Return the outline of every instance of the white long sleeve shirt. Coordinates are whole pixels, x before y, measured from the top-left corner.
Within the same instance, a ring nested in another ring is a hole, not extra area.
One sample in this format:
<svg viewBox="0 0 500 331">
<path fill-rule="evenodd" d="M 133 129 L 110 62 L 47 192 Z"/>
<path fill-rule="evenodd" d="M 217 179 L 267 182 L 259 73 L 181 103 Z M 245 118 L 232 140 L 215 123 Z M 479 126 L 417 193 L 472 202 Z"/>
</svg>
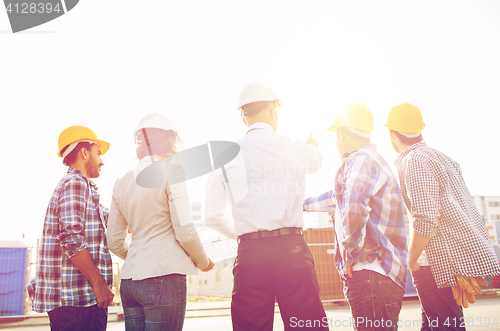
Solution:
<svg viewBox="0 0 500 331">
<path fill-rule="evenodd" d="M 322 155 L 319 150 L 315 147 L 274 132 L 271 126 L 265 123 L 255 123 L 248 128 L 247 135 L 237 143 L 241 147 L 238 156 L 223 167 L 212 172 L 208 179 L 205 203 L 205 221 L 208 226 L 231 238 L 235 238 L 243 234 L 263 230 L 271 230 L 284 227 L 303 227 L 303 205 L 306 174 L 314 173 L 321 167 Z M 227 211 L 228 204 L 231 208 L 232 220 Z"/>
</svg>

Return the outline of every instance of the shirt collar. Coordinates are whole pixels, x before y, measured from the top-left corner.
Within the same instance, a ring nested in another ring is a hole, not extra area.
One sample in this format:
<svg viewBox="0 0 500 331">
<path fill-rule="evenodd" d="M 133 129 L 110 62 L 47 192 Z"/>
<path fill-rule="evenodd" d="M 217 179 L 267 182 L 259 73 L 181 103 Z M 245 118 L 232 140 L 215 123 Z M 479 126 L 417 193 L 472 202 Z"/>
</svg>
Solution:
<svg viewBox="0 0 500 331">
<path fill-rule="evenodd" d="M 359 147 L 347 152 L 343 154 L 342 158 L 345 159 L 347 158 L 354 153 L 362 149 L 367 149 L 371 150 L 376 151 L 376 145 L 372 144 L 366 144 Z"/>
<path fill-rule="evenodd" d="M 248 127 L 248 130 L 246 134 L 248 134 L 250 131 L 258 129 L 262 129 L 269 130 L 274 132 L 273 128 L 268 124 L 266 123 L 260 122 L 258 122 L 253 124 Z"/>
<path fill-rule="evenodd" d="M 70 167 L 69 168 L 67 172 L 69 174 L 75 174 L 81 177 L 85 180 L 96 190 L 98 189 L 98 188 L 95 183 L 82 173 L 82 172 L 77 169 Z"/>
<path fill-rule="evenodd" d="M 424 141 L 420 141 L 420 142 L 414 144 L 410 146 L 397 157 L 394 162 L 396 166 L 400 164 L 405 157 L 412 151 L 420 147 L 426 146 L 426 144 Z"/>
</svg>

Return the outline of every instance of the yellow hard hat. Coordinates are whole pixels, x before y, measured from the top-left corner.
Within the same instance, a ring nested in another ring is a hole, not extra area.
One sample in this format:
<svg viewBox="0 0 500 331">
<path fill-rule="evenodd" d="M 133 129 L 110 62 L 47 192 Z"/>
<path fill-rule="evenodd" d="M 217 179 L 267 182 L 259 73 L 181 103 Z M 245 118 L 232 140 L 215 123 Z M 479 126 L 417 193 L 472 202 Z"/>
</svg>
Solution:
<svg viewBox="0 0 500 331">
<path fill-rule="evenodd" d="M 411 134 L 420 132 L 424 129 L 425 125 L 423 120 L 422 115 L 418 107 L 408 103 L 403 103 L 399 105 L 392 108 L 388 115 L 386 127 L 390 129 L 398 132 Z"/>
<path fill-rule="evenodd" d="M 337 127 L 343 126 L 348 127 L 352 129 L 370 132 L 374 131 L 373 116 L 369 109 L 364 105 L 359 103 L 357 104 L 350 104 L 345 107 L 343 112 L 338 112 L 336 116 L 334 124 L 327 129 L 329 131 L 335 132 Z"/>
<path fill-rule="evenodd" d="M 98 144 L 101 155 L 105 154 L 108 150 L 110 145 L 109 143 L 98 139 L 95 133 L 90 129 L 86 127 L 82 126 L 72 126 L 62 131 L 59 137 L 58 141 L 59 149 L 58 156 L 63 157 L 61 151 L 67 146 L 79 141 L 90 141 L 94 142 Z"/>
</svg>

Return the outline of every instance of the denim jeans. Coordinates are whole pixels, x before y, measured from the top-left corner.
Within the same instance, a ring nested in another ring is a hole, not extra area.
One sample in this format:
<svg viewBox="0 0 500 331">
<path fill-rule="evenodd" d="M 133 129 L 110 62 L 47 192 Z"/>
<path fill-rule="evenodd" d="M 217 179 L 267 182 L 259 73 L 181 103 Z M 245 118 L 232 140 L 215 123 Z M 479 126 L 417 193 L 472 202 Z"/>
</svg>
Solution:
<svg viewBox="0 0 500 331">
<path fill-rule="evenodd" d="M 51 329 L 53 331 L 97 331 L 106 330 L 107 324 L 107 309 L 100 308 L 96 305 L 88 307 L 78 307 L 66 306 L 60 307 L 48 312 Z"/>
<path fill-rule="evenodd" d="M 422 330 L 428 331 L 433 330 L 465 330 L 464 323 L 463 312 L 462 307 L 457 305 L 453 297 L 452 289 L 450 287 L 444 288 L 438 288 L 431 272 L 430 267 L 421 267 L 419 270 L 412 272 L 413 281 L 418 293 L 422 308 Z"/>
<path fill-rule="evenodd" d="M 173 331 L 178 330 L 182 330 L 185 316 L 186 306 L 186 275 L 176 274 L 171 274 L 142 280 L 121 279 L 120 293 L 124 311 L 125 321 L 125 329 L 128 331 L 145 330 L 150 331 L 169 330 Z"/>
<path fill-rule="evenodd" d="M 388 277 L 379 273 L 369 270 L 361 270 L 359 271 L 353 271 L 353 278 L 347 278 L 344 284 L 344 293 L 349 303 L 353 320 L 353 325 L 355 330 L 397 330 L 398 320 L 404 294 L 404 290 Z"/>
</svg>

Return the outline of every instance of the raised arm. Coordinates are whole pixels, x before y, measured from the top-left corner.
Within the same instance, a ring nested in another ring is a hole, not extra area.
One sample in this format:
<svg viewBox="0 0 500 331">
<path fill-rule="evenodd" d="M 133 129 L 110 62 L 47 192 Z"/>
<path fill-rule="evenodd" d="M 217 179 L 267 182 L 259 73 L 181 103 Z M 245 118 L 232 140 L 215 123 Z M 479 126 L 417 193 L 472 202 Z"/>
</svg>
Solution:
<svg viewBox="0 0 500 331">
<path fill-rule="evenodd" d="M 336 200 L 334 190 L 330 190 L 318 196 L 306 198 L 303 205 L 303 210 L 307 212 L 325 212 L 334 213 L 336 208 Z"/>
</svg>

